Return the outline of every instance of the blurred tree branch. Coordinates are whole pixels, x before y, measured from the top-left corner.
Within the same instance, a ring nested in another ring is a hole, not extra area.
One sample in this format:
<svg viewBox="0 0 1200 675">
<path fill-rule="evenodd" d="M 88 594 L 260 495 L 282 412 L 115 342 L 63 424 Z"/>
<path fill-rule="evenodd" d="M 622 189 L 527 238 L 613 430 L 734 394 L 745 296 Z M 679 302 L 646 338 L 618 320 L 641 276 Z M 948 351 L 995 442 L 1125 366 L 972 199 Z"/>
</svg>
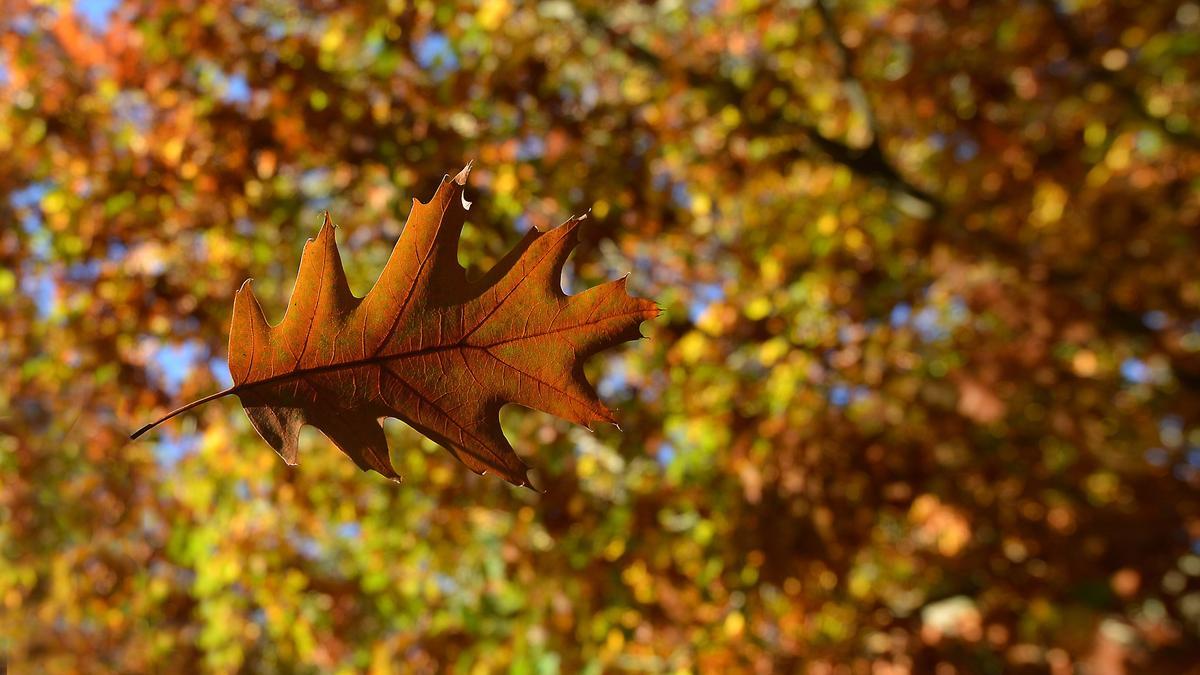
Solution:
<svg viewBox="0 0 1200 675">
<path fill-rule="evenodd" d="M 837 36 L 824 5 L 820 5 L 826 29 L 841 55 L 842 81 L 851 86 L 851 98 L 864 110 L 871 132 L 871 142 L 865 147 L 859 148 L 823 134 L 813 125 L 799 124 L 783 129 L 777 127 L 784 122 L 777 120 L 763 120 L 760 128 L 750 129 L 756 135 L 780 137 L 797 130 L 830 159 L 868 180 L 917 201 L 920 205 L 914 214 L 926 219 L 936 219 L 943 210 L 943 204 L 939 198 L 906 179 L 884 152 L 876 118 L 861 84 L 851 73 L 853 56 Z M 627 34 L 615 28 L 598 12 L 585 13 L 585 21 L 590 28 L 607 36 L 610 42 L 636 61 L 655 70 L 663 71 L 668 66 L 663 58 L 636 42 Z M 744 93 L 738 84 L 714 70 L 703 72 L 685 67 L 681 73 L 692 87 L 714 88 L 730 100 L 744 99 Z M 761 62 L 757 79 L 768 84 L 789 89 L 794 88 Z"/>
<path fill-rule="evenodd" d="M 1183 130 L 1172 128 L 1163 117 L 1154 115 L 1150 110 L 1146 101 L 1132 84 L 1122 77 L 1120 72 L 1107 69 L 1094 63 L 1091 59 L 1093 48 L 1072 22 L 1070 14 L 1058 0 L 1039 0 L 1040 5 L 1049 13 L 1067 45 L 1070 55 L 1083 66 L 1085 80 L 1106 84 L 1125 100 L 1141 119 L 1153 125 L 1160 131 L 1178 143 L 1193 149 L 1200 149 L 1200 136 L 1192 129 Z"/>
<path fill-rule="evenodd" d="M 942 200 L 904 177 L 883 151 L 883 134 L 865 89 L 855 74 L 856 55 L 841 38 L 836 21 L 825 0 L 816 0 L 815 5 L 821 19 L 824 33 L 838 54 L 840 78 L 869 124 L 871 135 L 870 144 L 860 148 L 823 134 L 812 125 L 797 125 L 804 136 L 830 159 L 868 180 L 928 207 L 923 214 L 921 208 L 905 210 L 933 225 L 922 239 L 928 247 L 936 238 L 935 233 L 961 246 L 963 251 L 990 257 L 1027 274 L 1034 266 L 1045 263 L 1026 247 L 987 230 L 968 230 L 945 221 L 946 209 Z M 659 71 L 668 66 L 664 59 L 610 24 L 600 13 L 592 12 L 584 16 L 588 27 L 607 36 L 610 42 L 639 63 Z M 1123 333 L 1137 336 L 1160 346 L 1163 337 L 1146 326 L 1137 314 L 1127 309 L 1111 306 L 1106 310 L 1108 325 Z M 1190 147 L 1196 139 L 1189 134 L 1171 133 L 1161 119 L 1150 116 L 1136 90 L 1118 81 L 1112 72 L 1089 66 L 1090 77 L 1110 83 L 1134 104 L 1139 113 Z M 693 68 L 684 68 L 682 73 L 691 87 L 714 87 L 729 100 L 744 98 L 746 93 L 732 80 L 717 74 L 716 70 L 701 72 Z M 1088 50 L 1054 0 L 1039 0 L 1054 11 L 1055 21 L 1064 31 L 1076 57 L 1086 57 Z M 1073 302 L 1074 292 L 1070 287 L 1087 281 L 1077 275 L 1056 270 L 1048 276 L 1056 293 L 1062 293 L 1064 302 Z M 1180 386 L 1200 392 L 1200 373 L 1173 359 L 1173 371 Z M 791 87 L 763 63 L 756 77 L 771 86 Z M 774 119 L 750 130 L 755 135 L 784 135 Z"/>
</svg>

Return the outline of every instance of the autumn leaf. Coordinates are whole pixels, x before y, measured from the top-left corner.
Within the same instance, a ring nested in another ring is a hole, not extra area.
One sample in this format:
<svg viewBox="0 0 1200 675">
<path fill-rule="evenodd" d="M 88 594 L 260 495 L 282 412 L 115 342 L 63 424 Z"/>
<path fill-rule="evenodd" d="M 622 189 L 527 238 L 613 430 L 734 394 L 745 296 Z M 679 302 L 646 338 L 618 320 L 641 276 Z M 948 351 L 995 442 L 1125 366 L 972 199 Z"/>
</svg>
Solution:
<svg viewBox="0 0 1200 675">
<path fill-rule="evenodd" d="M 470 164 L 453 179 L 445 177 L 430 203 L 415 201 L 407 223 L 377 283 L 363 299 L 351 295 L 328 213 L 316 239 L 306 243 L 293 293 L 282 322 L 269 325 L 247 279 L 235 297 L 228 356 L 233 387 L 187 405 L 132 434 L 133 439 L 167 419 L 203 403 L 236 393 L 256 430 L 289 464 L 297 464 L 297 435 L 304 424 L 318 428 L 361 467 L 400 480 L 390 462 L 381 418 L 397 417 L 437 442 L 476 473 L 494 472 L 516 485 L 530 486 L 527 467 L 508 444 L 499 424 L 499 409 L 509 402 L 541 410 L 589 427 L 598 422 L 616 422 L 612 411 L 602 404 L 583 374 L 583 362 L 591 355 L 640 336 L 638 325 L 660 313 L 654 302 L 628 296 L 624 277 L 568 297 L 560 290 L 563 263 L 578 241 L 577 232 L 584 215 L 544 233 L 534 229 L 487 274 L 471 282 L 456 257 L 460 234 L 470 204 L 463 195 Z"/>
</svg>

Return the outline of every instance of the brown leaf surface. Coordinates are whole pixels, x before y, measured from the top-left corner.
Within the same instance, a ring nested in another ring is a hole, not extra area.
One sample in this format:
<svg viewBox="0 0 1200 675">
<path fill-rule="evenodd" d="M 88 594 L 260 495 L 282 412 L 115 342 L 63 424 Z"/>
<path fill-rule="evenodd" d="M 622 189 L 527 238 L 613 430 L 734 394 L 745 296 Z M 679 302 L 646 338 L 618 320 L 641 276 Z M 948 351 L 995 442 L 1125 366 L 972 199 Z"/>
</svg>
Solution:
<svg viewBox="0 0 1200 675">
<path fill-rule="evenodd" d="M 574 217 L 549 232 L 532 231 L 490 271 L 477 281 L 469 281 L 457 259 L 459 237 L 469 205 L 463 194 L 470 165 L 453 179 L 446 177 L 428 204 L 415 200 L 409 219 L 376 285 L 361 299 L 350 292 L 328 213 L 316 239 L 306 243 L 293 293 L 282 322 L 269 325 L 247 279 L 235 297 L 228 356 L 234 387 L 183 407 L 133 434 L 134 439 L 160 422 L 204 402 L 229 394 L 239 395 L 255 429 L 289 464 L 297 464 L 297 434 L 305 423 L 317 427 L 361 467 L 400 480 L 390 462 L 381 418 L 398 417 L 441 445 L 476 473 L 494 472 L 516 485 L 529 486 L 528 469 L 504 437 L 498 418 L 500 407 L 510 402 L 541 410 L 583 425 L 616 420 L 584 377 L 582 363 L 592 354 L 639 337 L 638 325 L 660 313 L 654 302 L 628 296 L 623 277 L 569 297 L 561 291 L 560 278 L 564 262 L 577 243 L 577 228 L 584 217 Z"/>
</svg>

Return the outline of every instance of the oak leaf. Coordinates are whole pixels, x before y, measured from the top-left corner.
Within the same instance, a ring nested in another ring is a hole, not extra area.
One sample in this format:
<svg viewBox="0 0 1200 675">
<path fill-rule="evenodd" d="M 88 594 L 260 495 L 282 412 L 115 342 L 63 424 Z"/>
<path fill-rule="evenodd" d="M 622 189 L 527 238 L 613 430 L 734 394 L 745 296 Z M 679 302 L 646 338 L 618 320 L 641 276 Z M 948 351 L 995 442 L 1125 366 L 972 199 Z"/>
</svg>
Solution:
<svg viewBox="0 0 1200 675">
<path fill-rule="evenodd" d="M 228 357 L 233 387 L 180 408 L 131 435 L 133 439 L 163 421 L 203 403 L 236 393 L 256 430 L 291 466 L 297 463 L 297 435 L 304 424 L 317 427 L 360 467 L 397 480 L 380 420 L 396 416 L 442 446 L 476 473 L 494 472 L 515 485 L 530 486 L 527 467 L 508 444 L 499 424 L 499 409 L 508 402 L 538 409 L 583 425 L 616 421 L 612 411 L 602 404 L 583 374 L 583 362 L 591 355 L 640 336 L 638 324 L 660 314 L 655 302 L 628 296 L 624 277 L 567 297 L 559 284 L 564 262 L 577 243 L 578 224 L 587 216 L 572 218 L 548 232 L 530 231 L 515 248 L 479 280 L 470 280 L 456 258 L 460 234 L 470 204 L 463 195 L 471 164 L 451 180 L 447 175 L 428 204 L 416 201 L 400 237 L 375 286 L 361 299 L 350 292 L 328 213 L 316 239 L 306 242 L 295 286 L 285 316 L 277 326 L 269 325 L 247 279 L 235 296 Z"/>
</svg>

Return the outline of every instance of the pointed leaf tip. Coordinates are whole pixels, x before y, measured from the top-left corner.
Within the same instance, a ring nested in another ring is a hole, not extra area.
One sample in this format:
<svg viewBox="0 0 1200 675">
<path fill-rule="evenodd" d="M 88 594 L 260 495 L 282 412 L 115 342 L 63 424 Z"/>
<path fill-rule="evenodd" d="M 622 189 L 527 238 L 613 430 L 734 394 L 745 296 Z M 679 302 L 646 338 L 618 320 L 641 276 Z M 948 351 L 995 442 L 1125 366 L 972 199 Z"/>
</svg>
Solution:
<svg viewBox="0 0 1200 675">
<path fill-rule="evenodd" d="M 333 231 L 336 227 L 332 220 L 328 211 L 325 211 L 322 223 L 317 234 L 316 240 L 322 240 L 323 237 L 332 236 Z"/>
<path fill-rule="evenodd" d="M 460 186 L 465 186 L 468 177 L 473 167 L 474 160 L 470 160 L 467 164 L 454 178 L 454 182 Z"/>
</svg>

